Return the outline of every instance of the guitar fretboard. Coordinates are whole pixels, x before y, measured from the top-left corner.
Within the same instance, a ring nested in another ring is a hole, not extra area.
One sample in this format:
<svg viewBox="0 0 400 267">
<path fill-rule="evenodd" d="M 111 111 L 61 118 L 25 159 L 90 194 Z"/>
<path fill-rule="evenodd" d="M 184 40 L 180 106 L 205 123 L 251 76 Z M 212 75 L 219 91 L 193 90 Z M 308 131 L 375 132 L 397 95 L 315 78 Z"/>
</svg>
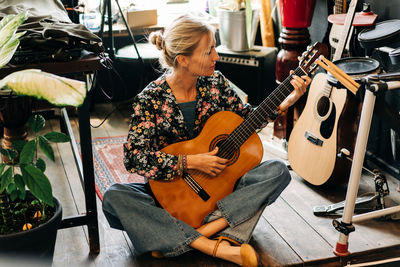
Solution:
<svg viewBox="0 0 400 267">
<path fill-rule="evenodd" d="M 346 0 L 337 0 L 335 1 L 334 10 L 334 14 L 342 14 L 346 12 Z"/>
<path fill-rule="evenodd" d="M 290 81 L 293 75 L 301 76 L 307 74 L 301 67 L 297 67 L 292 74 L 287 77 L 256 109 L 250 114 L 248 118 L 241 123 L 229 136 L 224 142 L 221 146 L 218 155 L 225 158 L 230 158 L 235 151 L 256 131 L 256 129 L 260 128 L 267 119 L 293 90 L 293 86 L 291 85 Z"/>
</svg>

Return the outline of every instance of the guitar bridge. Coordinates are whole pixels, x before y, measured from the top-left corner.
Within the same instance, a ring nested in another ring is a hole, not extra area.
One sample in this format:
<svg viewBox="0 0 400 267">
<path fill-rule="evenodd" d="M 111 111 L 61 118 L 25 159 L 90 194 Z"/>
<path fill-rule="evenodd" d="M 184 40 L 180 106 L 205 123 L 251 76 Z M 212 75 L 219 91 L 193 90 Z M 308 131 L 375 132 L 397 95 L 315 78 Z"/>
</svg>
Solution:
<svg viewBox="0 0 400 267">
<path fill-rule="evenodd" d="M 184 180 L 195 193 L 205 202 L 210 198 L 209 194 L 201 187 L 189 173 L 184 173 L 182 177 Z"/>
<path fill-rule="evenodd" d="M 322 146 L 323 142 L 323 141 L 314 135 L 307 131 L 306 130 L 305 135 L 306 139 L 312 143 L 319 146 Z"/>
</svg>

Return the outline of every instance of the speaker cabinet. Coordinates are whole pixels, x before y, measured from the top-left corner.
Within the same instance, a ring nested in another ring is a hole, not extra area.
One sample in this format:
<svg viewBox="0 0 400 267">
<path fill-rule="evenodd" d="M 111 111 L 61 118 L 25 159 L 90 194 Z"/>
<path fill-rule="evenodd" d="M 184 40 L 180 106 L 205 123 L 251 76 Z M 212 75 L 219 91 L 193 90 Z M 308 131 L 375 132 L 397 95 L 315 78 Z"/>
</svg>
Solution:
<svg viewBox="0 0 400 267">
<path fill-rule="evenodd" d="M 227 49 L 221 45 L 216 48 L 219 55 L 219 59 L 216 64 L 216 69 L 221 71 L 226 77 L 248 95 L 248 102 L 253 105 L 258 105 L 276 88 L 275 73 L 275 68 L 277 53 L 277 48 L 258 46 L 254 46 L 252 50 L 241 52 L 234 52 Z"/>
</svg>

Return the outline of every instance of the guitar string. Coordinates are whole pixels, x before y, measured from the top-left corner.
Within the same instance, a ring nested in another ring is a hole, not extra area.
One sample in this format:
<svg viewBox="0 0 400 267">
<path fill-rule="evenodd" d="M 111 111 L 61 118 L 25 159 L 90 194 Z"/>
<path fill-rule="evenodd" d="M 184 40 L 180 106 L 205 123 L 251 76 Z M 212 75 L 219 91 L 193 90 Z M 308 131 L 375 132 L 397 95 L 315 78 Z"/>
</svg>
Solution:
<svg viewBox="0 0 400 267">
<path fill-rule="evenodd" d="M 294 90 L 290 83 L 291 76 L 295 74 L 300 76 L 300 71 L 303 72 L 301 69 L 297 68 L 293 74 L 288 77 L 285 81 L 281 83 L 279 87 L 272 92 L 259 106 L 252 114 L 250 114 L 246 121 L 239 126 L 232 134 L 231 132 L 231 138 L 235 144 L 233 146 L 226 148 L 228 151 L 228 155 L 223 156 L 228 156 L 232 153 L 232 149 L 236 149 L 238 143 L 240 144 L 246 141 L 247 139 L 264 121 L 260 121 L 260 117 L 266 118 L 269 114 L 273 112 L 276 108 L 284 99 L 288 95 Z M 284 97 L 281 99 L 277 96 L 278 92 Z M 282 93 L 282 88 L 286 90 L 287 95 Z M 272 100 L 274 96 L 278 100 L 276 101 Z M 239 133 L 245 131 L 245 135 Z M 259 121 L 257 126 L 255 120 Z M 288 87 L 289 84 L 290 90 Z M 231 142 L 227 142 L 228 144 Z M 238 132 L 238 134 L 235 133 Z"/>
<path fill-rule="evenodd" d="M 262 115 L 269 115 L 267 114 L 261 114 L 259 113 L 264 113 L 272 112 L 275 108 L 271 108 L 269 103 L 267 102 L 272 102 L 272 104 L 275 104 L 273 99 L 272 98 L 276 93 L 275 91 L 282 91 L 280 90 L 281 88 L 288 89 L 285 85 L 286 79 L 271 95 L 259 105 L 259 107 L 254 110 L 252 114 L 250 114 L 246 121 L 239 126 L 232 134 L 231 132 L 231 140 L 232 138 L 234 143 L 239 143 L 243 142 L 246 138 L 239 133 L 245 131 L 248 135 L 249 132 L 253 132 L 256 126 L 252 127 L 255 123 L 255 120 L 258 120 L 259 127 L 263 122 L 260 118 L 261 117 L 266 117 Z M 265 108 L 266 108 L 270 109 L 266 112 L 265 112 Z M 239 134 L 236 134 L 237 131 Z"/>
<path fill-rule="evenodd" d="M 228 147 L 222 147 L 222 153 L 221 153 L 224 158 L 228 158 L 232 156 L 235 150 L 237 150 L 248 138 L 255 131 L 257 127 L 261 126 L 262 123 L 255 125 L 255 119 L 261 117 L 265 117 L 274 110 L 280 104 L 273 101 L 272 96 L 275 96 L 276 92 L 285 89 L 289 95 L 291 91 L 286 84 L 287 84 L 290 79 L 292 75 L 290 75 L 268 98 L 264 100 L 256 110 L 236 129 L 230 134 L 230 138 L 233 142 L 228 141 L 223 143 L 228 145 Z M 240 133 L 244 132 L 244 134 Z"/>
</svg>

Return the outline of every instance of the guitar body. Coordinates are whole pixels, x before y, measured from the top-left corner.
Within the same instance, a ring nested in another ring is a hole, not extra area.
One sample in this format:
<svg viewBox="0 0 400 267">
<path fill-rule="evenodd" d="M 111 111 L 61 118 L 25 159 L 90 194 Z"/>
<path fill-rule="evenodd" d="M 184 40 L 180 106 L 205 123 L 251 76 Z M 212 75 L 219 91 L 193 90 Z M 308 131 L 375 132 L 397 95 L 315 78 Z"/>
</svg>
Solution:
<svg viewBox="0 0 400 267">
<path fill-rule="evenodd" d="M 297 174 L 310 183 L 314 185 L 321 185 L 328 181 L 335 167 L 337 152 L 337 143 L 338 121 L 346 102 L 347 94 L 347 90 L 333 88 L 329 98 L 323 95 L 321 88 L 325 87 L 327 83 L 327 74 L 319 73 L 314 78 L 310 87 L 306 104 L 304 109 L 293 129 L 288 144 L 288 157 L 291 167 Z"/>
<path fill-rule="evenodd" d="M 323 45 L 317 42 L 313 46 L 309 46 L 299 59 L 299 66 L 263 101 L 248 116 L 245 120 L 237 114 L 227 111 L 222 111 L 213 115 L 208 119 L 199 135 L 194 139 L 173 144 L 161 149 L 166 153 L 175 155 L 184 154 L 189 155 L 209 152 L 218 147 L 217 155 L 228 160 L 225 169 L 215 178 L 197 170 L 190 170 L 181 176 L 174 177 L 172 181 L 149 180 L 149 184 L 154 195 L 162 207 L 174 217 L 183 221 L 195 228 L 201 227 L 205 217 L 217 208 L 217 202 L 231 193 L 238 179 L 251 169 L 260 163 L 263 155 L 263 146 L 256 132 L 276 109 L 293 90 L 291 83 L 293 75 L 301 76 L 313 73 L 317 67 L 316 61 L 322 53 Z"/>
<path fill-rule="evenodd" d="M 255 132 L 243 143 L 240 149 L 230 161 L 228 166 L 216 177 L 209 176 L 199 171 L 189 171 L 189 173 L 204 190 L 211 196 L 206 202 L 197 194 L 192 190 L 182 177 L 176 177 L 171 181 L 160 181 L 150 180 L 149 184 L 156 198 L 163 208 L 167 210 L 171 215 L 185 222 L 195 228 L 200 227 L 206 215 L 215 210 L 217 201 L 223 198 L 232 192 L 236 181 L 248 171 L 260 163 L 263 153 L 263 146 L 258 136 Z M 163 152 L 176 155 L 181 154 L 196 154 L 210 152 L 236 128 L 244 121 L 239 115 L 232 112 L 226 111 L 222 111 L 215 114 L 209 118 L 199 136 L 191 140 L 181 142 L 170 145 L 162 149 Z"/>
</svg>

